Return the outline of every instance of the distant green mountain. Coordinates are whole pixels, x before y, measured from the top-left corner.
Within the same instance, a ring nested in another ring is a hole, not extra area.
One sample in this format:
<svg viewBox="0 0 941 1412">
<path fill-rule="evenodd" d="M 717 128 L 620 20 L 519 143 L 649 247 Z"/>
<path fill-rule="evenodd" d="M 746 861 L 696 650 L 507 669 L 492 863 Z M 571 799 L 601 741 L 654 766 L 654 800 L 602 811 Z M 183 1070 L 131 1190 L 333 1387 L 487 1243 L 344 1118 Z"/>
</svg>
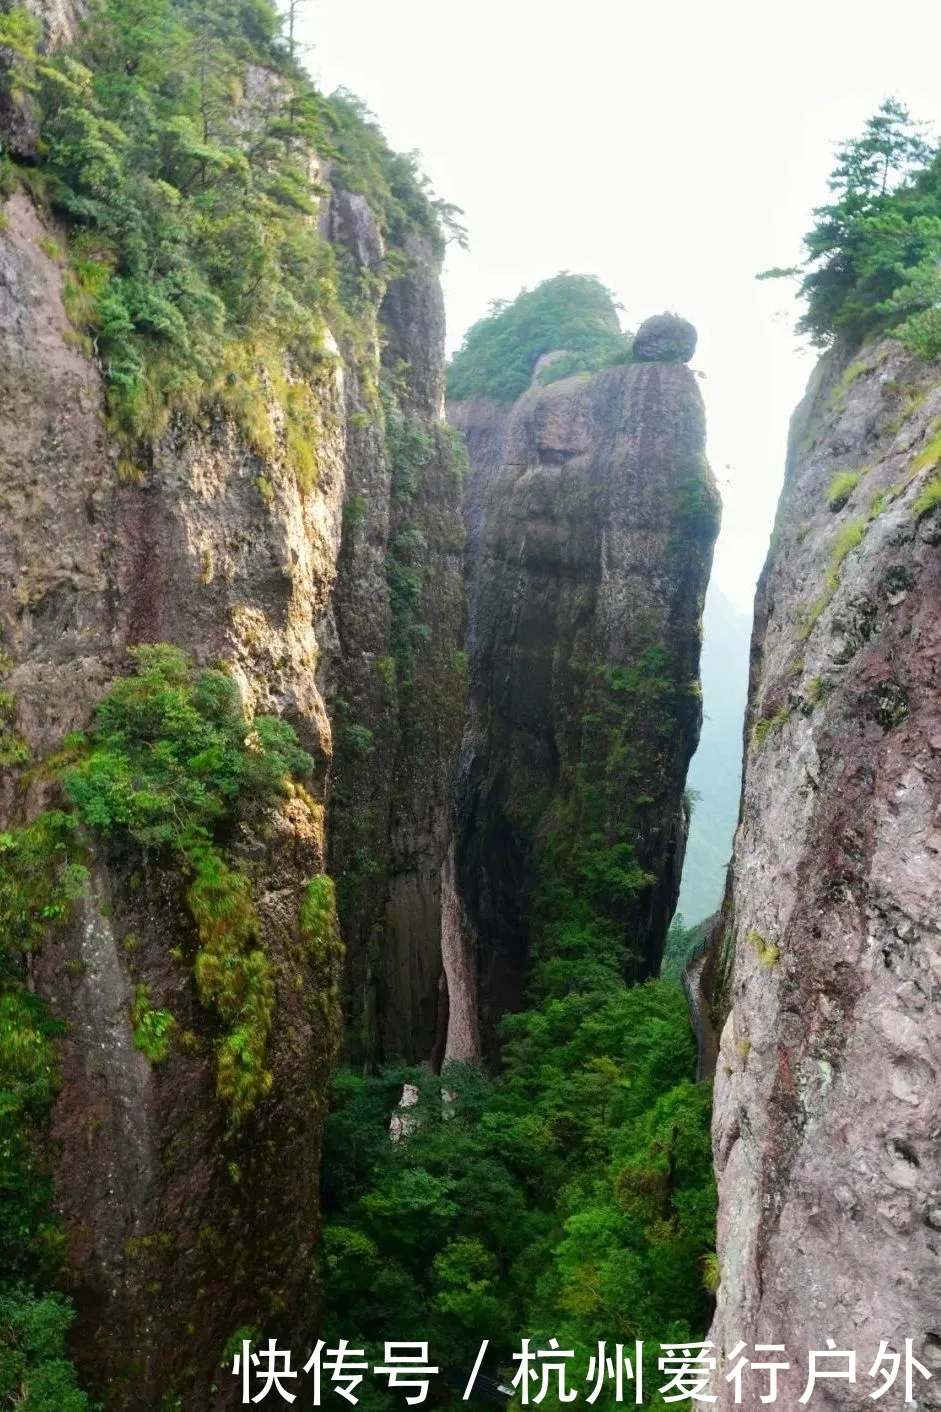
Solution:
<svg viewBox="0 0 941 1412">
<path fill-rule="evenodd" d="M 704 721 L 699 747 L 690 767 L 687 785 L 696 796 L 677 912 L 689 926 L 714 913 L 721 900 L 738 815 L 742 766 L 742 734 L 747 692 L 751 615 L 736 608 L 713 582 L 706 597 L 701 673 L 704 699 Z"/>
</svg>

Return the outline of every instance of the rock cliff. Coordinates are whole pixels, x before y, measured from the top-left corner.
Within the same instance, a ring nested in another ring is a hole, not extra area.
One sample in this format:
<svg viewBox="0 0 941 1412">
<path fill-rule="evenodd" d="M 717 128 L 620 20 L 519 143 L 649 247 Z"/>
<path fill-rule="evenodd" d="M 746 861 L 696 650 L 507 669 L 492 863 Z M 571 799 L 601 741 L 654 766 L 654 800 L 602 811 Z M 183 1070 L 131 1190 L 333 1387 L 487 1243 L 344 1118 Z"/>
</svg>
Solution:
<svg viewBox="0 0 941 1412">
<path fill-rule="evenodd" d="M 647 322 L 632 349 L 599 282 L 560 276 L 554 296 L 584 295 L 582 343 L 537 362 L 537 381 L 514 405 L 463 404 L 445 427 L 441 263 L 447 214 L 349 96 L 324 99 L 294 63 L 271 6 L 90 7 L 71 59 L 53 52 L 73 40 L 82 5 L 37 3 L 0 11 L 0 949 L 0 1176 L 3 1298 L 70 1294 L 77 1314 L 69 1350 L 89 1391 L 110 1409 L 229 1409 L 241 1393 L 229 1370 L 234 1351 L 272 1335 L 298 1358 L 318 1331 L 319 1168 L 330 1084 L 342 1048 L 368 1093 L 378 1064 L 496 1056 L 498 1023 L 542 968 L 542 995 L 622 1001 L 628 984 L 655 975 L 677 893 L 688 820 L 682 787 L 700 727 L 699 625 L 719 515 L 691 358 L 696 332 L 671 315 Z M 637 1014 L 673 1006 L 678 1072 L 689 1067 L 680 997 L 637 992 Z"/>
<path fill-rule="evenodd" d="M 178 413 L 133 457 L 107 414 L 104 369 L 69 318 L 74 282 L 63 228 L 15 182 L 0 219 L 0 608 L 3 770 L 0 828 L 15 833 L 63 798 L 54 759 L 68 733 L 91 725 L 95 705 L 129 668 L 128 650 L 141 643 L 174 643 L 196 668 L 219 668 L 236 683 L 247 716 L 273 715 L 292 727 L 314 763 L 310 776 L 218 837 L 219 855 L 244 884 L 253 940 L 273 981 L 262 1094 L 235 1123 L 216 1077 L 221 1025 L 201 992 L 191 879 L 166 852 L 83 831 L 84 887 L 68 918 L 23 963 L 23 982 L 61 1026 L 56 1094 L 41 1158 L 67 1253 L 64 1281 L 78 1308 L 73 1347 L 82 1375 L 110 1407 L 230 1407 L 238 1391 L 219 1363 L 238 1331 L 268 1329 L 299 1350 L 312 1341 L 317 1315 L 318 1180 L 322 1126 L 340 1035 L 340 992 L 347 994 L 359 1054 L 428 1054 L 434 1041 L 440 974 L 440 876 L 449 841 L 452 782 L 463 702 L 460 465 L 443 423 L 443 335 L 438 246 L 413 229 L 385 236 L 369 202 L 320 170 L 313 186 L 325 248 L 358 294 L 307 372 L 285 374 L 304 394 L 313 467 L 299 475 L 283 400 L 271 384 L 254 438 L 218 403 Z M 172 1017 L 170 1051 L 147 1054 L 139 1025 L 151 1015 Z M 344 972 L 330 874 L 335 878 L 348 964 Z"/>
<path fill-rule="evenodd" d="M 792 1365 L 777 1396 L 793 1405 L 806 1383 L 807 1351 L 832 1336 L 838 1347 L 857 1349 L 862 1375 L 874 1364 L 882 1338 L 897 1350 L 913 1337 L 915 1355 L 937 1378 L 941 1372 L 938 1102 L 941 1026 L 938 1019 L 941 757 L 939 593 L 941 574 L 938 478 L 941 389 L 936 376 L 889 340 L 866 346 L 854 361 L 835 351 L 824 357 L 793 420 L 784 489 L 756 604 L 742 812 L 715 962 L 714 1019 L 723 1026 L 715 1089 L 714 1146 L 719 1185 L 720 1288 L 713 1337 L 720 1345 L 785 1342 Z M 859 1407 L 867 1391 L 832 1381 L 819 1392 L 827 1406 Z M 938 1407 L 940 1385 L 915 1376 L 917 1406 Z M 731 1385 L 720 1382 L 719 1407 L 732 1406 Z"/>
<path fill-rule="evenodd" d="M 680 320 L 650 320 L 649 359 L 533 388 L 512 406 L 477 402 L 453 405 L 448 414 L 465 435 L 472 467 L 467 488 L 469 717 L 462 747 L 457 813 L 457 876 L 468 941 L 475 948 L 480 1026 L 484 1049 L 492 1053 L 499 1015 L 520 1006 L 537 917 L 546 921 L 546 887 L 553 882 L 569 888 L 617 933 L 622 975 L 635 981 L 656 973 L 678 890 L 688 821 L 682 798 L 687 767 L 698 738 L 701 714 L 698 674 L 701 613 L 719 515 L 718 498 L 704 456 L 704 418 L 695 377 L 676 357 L 690 357 L 696 334 Z M 685 340 L 679 353 L 664 340 L 662 327 Z"/>
<path fill-rule="evenodd" d="M 387 379 L 383 425 L 361 409 L 352 418 L 343 541 L 338 563 L 331 690 L 337 726 L 329 811 L 330 867 L 338 880 L 342 926 L 349 957 L 346 992 L 347 1052 L 370 1065 L 390 1059 L 427 1060 L 444 1018 L 439 1014 L 441 871 L 449 840 L 451 810 L 466 683 L 461 647 L 464 620 L 461 458 L 443 422 L 444 317 L 437 262 L 428 250 L 411 246 L 411 279 L 393 284 L 382 305 L 383 377 Z"/>
</svg>

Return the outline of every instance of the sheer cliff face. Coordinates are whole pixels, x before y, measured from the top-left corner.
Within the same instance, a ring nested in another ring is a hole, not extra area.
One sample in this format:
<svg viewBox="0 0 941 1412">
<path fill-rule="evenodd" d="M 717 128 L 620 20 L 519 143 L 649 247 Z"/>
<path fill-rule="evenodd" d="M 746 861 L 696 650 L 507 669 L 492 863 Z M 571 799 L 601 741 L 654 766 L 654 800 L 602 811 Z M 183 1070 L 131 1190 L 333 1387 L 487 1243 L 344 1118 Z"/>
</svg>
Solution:
<svg viewBox="0 0 941 1412">
<path fill-rule="evenodd" d="M 498 1016 L 520 1004 L 536 893 L 547 869 L 573 867 L 573 885 L 593 895 L 623 940 L 623 972 L 637 980 L 655 973 L 679 883 L 687 823 L 680 797 L 701 721 L 698 676 L 701 612 L 718 521 L 718 498 L 705 460 L 703 408 L 692 372 L 678 363 L 645 362 L 533 389 L 510 409 L 482 403 L 456 406 L 449 413 L 465 433 L 473 469 L 465 497 L 468 543 L 470 712 L 463 744 L 458 803 L 458 884 L 470 931 L 476 935 L 481 1029 L 485 1048 L 492 1049 Z M 626 857 L 631 849 L 643 877 L 634 891 L 599 882 L 600 869 Z M 567 841 L 584 840 L 584 855 L 561 862 Z"/>
<path fill-rule="evenodd" d="M 465 695 L 465 672 L 460 652 L 464 619 L 461 476 L 451 437 L 443 423 L 444 313 L 436 261 L 425 250 L 410 248 L 412 277 L 392 286 L 383 304 L 383 368 L 396 401 L 386 398 L 383 423 L 361 413 L 353 417 L 344 531 L 335 604 L 336 633 L 331 671 L 331 693 L 335 700 L 335 758 L 330 797 L 330 869 L 338 879 L 343 934 L 349 953 L 345 1002 L 349 1056 L 370 1065 L 389 1059 L 426 1060 L 441 1023 L 440 874 L 450 835 L 450 816 Z"/>
<path fill-rule="evenodd" d="M 339 954 L 335 932 L 318 960 L 300 943 L 298 915 L 307 883 L 328 868 L 326 830 L 331 829 L 341 904 L 350 860 L 343 847 L 358 800 L 340 761 L 335 806 L 329 797 L 335 740 L 356 720 L 390 745 L 393 763 L 376 788 L 386 813 L 369 827 L 393 830 L 371 920 L 397 937 L 401 953 L 387 990 L 406 1019 L 437 991 L 440 960 L 407 954 L 409 934 L 393 920 L 415 900 L 424 931 L 438 937 L 439 871 L 446 852 L 455 726 L 442 721 L 442 697 L 460 688 L 461 540 L 450 444 L 439 424 L 443 357 L 436 257 L 417 240 L 407 253 L 408 272 L 375 300 L 369 354 L 352 361 L 328 350 L 315 388 L 319 422 L 316 489 L 303 493 L 282 452 L 264 459 L 247 448 L 227 421 L 209 414 L 197 425 L 175 423 L 153 448 L 152 466 L 132 477 L 105 427 L 101 375 L 68 325 L 54 241 L 24 194 L 6 201 L 0 239 L 0 613 L 4 692 L 16 699 L 16 735 L 40 762 L 72 728 L 83 728 L 136 642 L 178 643 L 198 665 L 221 664 L 236 678 L 247 710 L 285 717 L 317 762 L 313 780 L 227 844 L 230 859 L 249 879 L 275 981 L 276 1008 L 266 1054 L 274 1085 L 233 1134 L 216 1090 L 217 1021 L 199 1002 L 191 970 L 195 941 L 180 874 L 157 855 L 94 845 L 87 888 L 70 925 L 53 933 L 31 964 L 32 983 L 64 1023 L 50 1150 L 55 1207 L 68 1240 L 68 1275 L 78 1310 L 75 1356 L 90 1385 L 114 1406 L 154 1406 L 154 1388 L 192 1408 L 227 1407 L 235 1392 L 212 1393 L 226 1341 L 241 1327 L 269 1328 L 297 1347 L 309 1342 L 318 1312 L 314 1271 L 321 1130 L 340 1033 Z M 401 725 L 404 687 L 380 667 L 394 652 L 389 565 L 396 535 L 419 519 L 429 540 L 453 509 L 456 524 L 426 556 L 414 535 L 416 621 L 424 622 L 411 658 L 411 690 L 427 689 L 415 716 Z M 155 1006 L 170 1009 L 186 1041 L 157 1067 L 133 1046 L 132 1007 L 141 983 Z M 57 799 L 48 775 L 25 770 L 3 772 L 0 828 L 14 827 Z M 329 223 L 360 265 L 383 247 L 368 208 L 339 193 Z M 407 420 L 422 446 L 406 502 L 395 499 L 387 430 L 392 419 Z M 396 358 L 397 386 L 384 411 L 377 398 L 380 335 Z M 368 969 L 353 925 L 346 936 L 354 975 Z M 357 682 L 367 678 L 378 694 L 360 717 Z M 372 573 L 350 573 L 366 540 Z M 273 403 L 275 441 L 284 445 Z"/>
<path fill-rule="evenodd" d="M 941 512 L 924 493 L 941 455 L 941 386 L 889 341 L 850 364 L 825 357 L 794 420 L 785 486 L 756 608 L 744 798 L 718 966 L 717 1018 L 725 1020 L 716 1076 L 714 1142 L 720 1194 L 719 1249 L 722 1278 L 713 1336 L 718 1344 L 784 1342 L 794 1366 L 827 1337 L 858 1351 L 861 1369 L 872 1367 L 882 1338 L 899 1350 L 907 1336 L 936 1379 L 941 1371 L 941 1154 L 938 1147 L 941 1022 L 938 1015 L 941 821 Z M 831 1382 L 826 1405 L 858 1407 L 859 1390 Z M 800 1371 L 790 1372 L 778 1397 L 792 1403 L 804 1388 Z M 915 1377 L 919 1406 L 939 1406 L 939 1393 Z M 719 1406 L 732 1405 L 726 1384 Z"/>
</svg>

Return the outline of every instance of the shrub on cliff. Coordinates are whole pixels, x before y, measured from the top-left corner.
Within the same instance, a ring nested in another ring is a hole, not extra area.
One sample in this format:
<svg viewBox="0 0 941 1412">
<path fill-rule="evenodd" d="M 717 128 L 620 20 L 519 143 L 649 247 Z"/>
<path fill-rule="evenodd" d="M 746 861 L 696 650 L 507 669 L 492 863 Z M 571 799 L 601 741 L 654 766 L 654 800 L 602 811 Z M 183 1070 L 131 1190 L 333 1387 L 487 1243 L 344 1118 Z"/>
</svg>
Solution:
<svg viewBox="0 0 941 1412">
<path fill-rule="evenodd" d="M 287 774 L 306 775 L 313 767 L 313 759 L 299 748 L 293 728 L 277 718 L 261 716 L 248 724 L 234 679 L 214 668 L 195 673 L 181 649 L 165 643 L 131 649 L 135 672 L 118 680 L 96 707 L 90 753 L 66 774 L 66 791 L 87 824 L 109 835 L 126 832 L 143 846 L 188 849 L 209 839 L 211 827 L 232 811 L 235 800 L 248 796 L 263 803 L 277 794 Z"/>
<path fill-rule="evenodd" d="M 129 837 L 142 847 L 168 850 L 189 880 L 185 896 L 200 939 L 194 970 L 201 1000 L 214 1008 L 228 1028 L 218 1043 L 216 1091 L 237 1122 L 271 1088 L 272 1076 L 264 1061 L 275 1005 L 274 980 L 267 955 L 256 945 L 260 926 L 248 878 L 225 861 L 214 834 L 219 825 L 264 806 L 280 793 L 289 774 L 308 775 L 315 762 L 297 745 L 297 737 L 288 722 L 266 715 L 247 721 L 235 682 L 226 673 L 209 669 L 196 673 L 178 647 L 162 643 L 132 649 L 135 671 L 117 682 L 98 704 L 87 752 L 65 775 L 65 790 L 85 824 L 111 837 Z"/>
<path fill-rule="evenodd" d="M 630 361 L 632 339 L 621 330 L 614 298 L 596 277 L 562 273 L 519 295 L 513 302 L 494 301 L 489 315 L 472 326 L 448 369 L 448 397 L 452 402 L 480 398 L 512 403 L 529 388 L 538 359 L 548 352 L 564 349 L 566 355 L 546 368 L 542 380 L 549 381 L 581 371 L 594 371 L 610 363 Z"/>
<path fill-rule="evenodd" d="M 74 1367 L 67 1357 L 65 1345 L 67 1331 L 75 1316 L 69 1301 L 54 1293 L 39 1295 L 19 1285 L 0 1290 L 0 1406 L 31 1412 L 89 1412 L 90 1405 L 86 1396 L 78 1387 Z"/>
</svg>

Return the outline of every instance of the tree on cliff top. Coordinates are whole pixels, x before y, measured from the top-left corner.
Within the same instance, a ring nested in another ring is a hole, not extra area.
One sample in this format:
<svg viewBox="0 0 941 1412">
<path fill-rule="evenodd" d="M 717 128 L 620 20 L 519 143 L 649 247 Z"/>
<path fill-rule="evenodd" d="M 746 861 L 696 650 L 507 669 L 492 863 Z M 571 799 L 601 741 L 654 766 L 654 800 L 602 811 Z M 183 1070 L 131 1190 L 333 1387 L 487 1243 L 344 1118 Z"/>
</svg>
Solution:
<svg viewBox="0 0 941 1412">
<path fill-rule="evenodd" d="M 802 274 L 800 293 L 807 306 L 796 328 L 822 347 L 839 337 L 852 345 L 873 334 L 892 330 L 917 355 L 931 359 L 941 354 L 941 280 L 938 273 L 941 256 L 941 152 L 925 140 L 923 125 L 914 121 L 904 106 L 889 98 L 867 122 L 859 136 L 839 146 L 829 184 L 836 200 L 815 210 L 815 225 L 804 238 L 805 258 L 800 268 L 768 270 L 759 279 Z"/>
<path fill-rule="evenodd" d="M 310 174 L 329 160 L 331 184 L 365 194 L 390 254 L 384 279 L 407 268 L 406 245 L 415 234 L 438 255 L 456 234 L 455 208 L 433 197 L 412 156 L 393 153 L 366 109 L 348 94 L 324 95 L 297 61 L 289 25 L 302 0 L 284 15 L 271 0 L 96 0 L 71 50 L 48 57 L 37 52 L 38 28 L 20 3 L 0 17 L 0 41 L 12 39 L 41 120 L 43 151 L 40 172 L 24 172 L 0 152 L 0 195 L 22 183 L 41 195 L 67 234 L 65 297 L 71 320 L 104 371 L 112 428 L 125 436 L 129 465 L 147 464 L 147 444 L 162 433 L 174 413 L 198 414 L 213 403 L 230 413 L 255 451 L 271 452 L 270 389 L 299 374 L 315 382 L 329 354 L 326 327 L 353 351 L 362 341 L 364 311 L 374 296 L 354 259 L 321 236 L 317 215 L 326 192 Z M 298 391 L 280 397 L 292 447 L 307 443 L 293 459 L 305 483 L 312 460 L 310 418 Z"/>
<path fill-rule="evenodd" d="M 539 284 L 534 290 L 523 290 L 514 301 L 494 301 L 487 317 L 474 324 L 467 332 L 462 346 L 448 369 L 448 395 L 451 402 L 483 398 L 501 402 L 514 402 L 529 386 L 539 357 L 550 351 L 564 350 L 570 355 L 554 364 L 543 380 L 549 381 L 581 371 L 591 372 L 610 363 L 630 361 L 631 338 L 621 330 L 614 295 L 595 277 L 564 272 Z"/>
</svg>

